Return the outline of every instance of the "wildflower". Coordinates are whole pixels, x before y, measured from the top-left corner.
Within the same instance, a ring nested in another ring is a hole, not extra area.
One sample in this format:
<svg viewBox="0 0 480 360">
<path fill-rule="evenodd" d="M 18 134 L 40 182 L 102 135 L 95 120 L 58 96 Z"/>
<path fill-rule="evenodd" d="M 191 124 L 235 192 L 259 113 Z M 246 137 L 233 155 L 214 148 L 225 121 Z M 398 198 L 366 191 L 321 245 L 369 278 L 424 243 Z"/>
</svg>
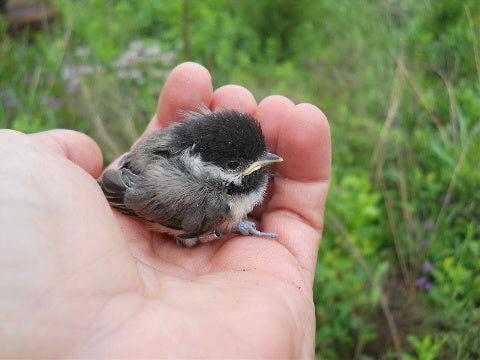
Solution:
<svg viewBox="0 0 480 360">
<path fill-rule="evenodd" d="M 424 230 L 428 232 L 432 232 L 434 228 L 432 219 L 428 218 L 430 219 L 426 219 L 423 224 Z"/>
<path fill-rule="evenodd" d="M 79 64 L 76 69 L 79 75 L 88 75 L 93 73 L 94 71 L 94 67 L 90 64 Z"/>
<path fill-rule="evenodd" d="M 115 68 L 123 68 L 128 66 L 129 65 L 129 61 L 123 57 L 114 61 L 112 64 Z"/>
<path fill-rule="evenodd" d="M 139 53 L 135 51 L 130 50 L 130 51 L 125 52 L 122 57 L 127 63 L 129 65 L 133 63 L 138 62 L 139 58 Z"/>
<path fill-rule="evenodd" d="M 113 66 L 117 68 L 122 68 L 127 67 L 133 63 L 135 63 L 139 61 L 139 56 L 138 52 L 130 50 L 128 50 L 118 59 L 113 62 Z"/>
<path fill-rule="evenodd" d="M 431 290 L 432 284 L 426 276 L 421 276 L 423 277 L 418 278 L 415 283 L 417 287 L 422 288 L 427 292 Z"/>
<path fill-rule="evenodd" d="M 67 65 L 62 68 L 62 78 L 65 80 L 69 80 L 75 77 L 76 75 L 76 70 L 74 66 Z"/>
<path fill-rule="evenodd" d="M 68 83 L 67 89 L 67 93 L 73 93 L 77 91 L 79 87 L 80 83 L 80 79 L 77 77 L 73 77 Z"/>
<path fill-rule="evenodd" d="M 425 285 L 428 281 L 427 277 L 425 276 L 421 276 L 423 277 L 418 278 L 415 283 L 417 287 L 421 287 L 425 286 Z"/>
<path fill-rule="evenodd" d="M 420 240 L 420 245 L 423 247 L 421 248 L 427 249 L 429 245 L 429 238 L 425 237 L 422 237 Z"/>
<path fill-rule="evenodd" d="M 129 49 L 134 52 L 139 52 L 143 47 L 143 42 L 140 40 L 135 40 L 130 43 Z"/>
<path fill-rule="evenodd" d="M 172 66 L 176 58 L 176 54 L 172 51 L 170 51 L 165 53 L 164 53 L 160 56 L 161 60 L 166 66 Z"/>
<path fill-rule="evenodd" d="M 88 47 L 82 47 L 80 46 L 76 48 L 75 51 L 76 56 L 81 57 L 85 57 L 89 55 L 90 55 L 90 48 Z"/>
<path fill-rule="evenodd" d="M 160 49 L 158 46 L 154 45 L 149 47 L 144 50 L 144 55 L 148 57 L 152 57 L 157 56 L 160 54 Z"/>
<path fill-rule="evenodd" d="M 39 103 L 42 105 L 46 105 L 48 100 L 46 96 L 41 96 L 39 99 Z"/>
<path fill-rule="evenodd" d="M 51 74 L 46 74 L 45 77 L 45 79 L 48 84 L 52 84 L 53 83 L 55 79 L 53 75 Z"/>
<path fill-rule="evenodd" d="M 161 78 L 167 75 L 167 71 L 166 70 L 158 69 L 154 69 L 150 71 L 149 76 L 156 79 Z"/>
<path fill-rule="evenodd" d="M 39 104 L 43 105 L 47 105 L 49 108 L 53 109 L 58 108 L 58 107 L 60 104 L 60 99 L 56 98 L 49 99 L 48 97 L 44 95 L 39 98 Z"/>
<path fill-rule="evenodd" d="M 118 70 L 116 73 L 117 77 L 120 78 L 125 78 L 129 75 L 128 74 L 126 70 Z"/>
<path fill-rule="evenodd" d="M 422 272 L 427 273 L 431 272 L 435 266 L 431 261 L 428 260 L 424 262 L 421 267 Z"/>
<path fill-rule="evenodd" d="M 48 104 L 49 108 L 54 109 L 58 108 L 60 104 L 60 99 L 56 98 L 53 98 L 49 100 Z"/>
<path fill-rule="evenodd" d="M 13 108 L 17 106 L 18 104 L 17 100 L 15 98 L 11 98 L 7 100 L 5 104 L 5 108 Z"/>
<path fill-rule="evenodd" d="M 74 64 L 66 64 L 62 69 L 62 76 L 63 80 L 67 81 L 67 93 L 73 93 L 77 91 L 83 77 L 94 73 L 103 71 L 102 66 L 97 64 L 84 63 Z M 56 108 L 58 105 L 57 101 L 52 101 L 54 102 L 48 105 L 52 108 Z"/>
<path fill-rule="evenodd" d="M 142 74 L 140 70 L 136 69 L 135 69 L 130 72 L 130 78 L 133 79 L 138 80 L 142 79 Z"/>
<path fill-rule="evenodd" d="M 422 276 L 417 279 L 415 283 L 417 287 L 422 288 L 427 292 L 431 290 L 432 286 L 432 284 L 428 276 Z M 427 260 L 422 264 L 421 269 L 422 272 L 427 274 L 431 272 L 435 266 L 431 261 Z"/>
</svg>

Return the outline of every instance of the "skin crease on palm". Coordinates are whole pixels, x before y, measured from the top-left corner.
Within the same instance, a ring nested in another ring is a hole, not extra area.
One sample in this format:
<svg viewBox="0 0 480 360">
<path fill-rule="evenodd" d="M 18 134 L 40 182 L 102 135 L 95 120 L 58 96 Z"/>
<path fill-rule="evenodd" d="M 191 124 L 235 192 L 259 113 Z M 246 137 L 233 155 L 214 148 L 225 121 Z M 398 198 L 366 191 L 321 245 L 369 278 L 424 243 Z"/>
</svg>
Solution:
<svg viewBox="0 0 480 360">
<path fill-rule="evenodd" d="M 323 213 L 330 182 L 331 154 L 329 125 L 322 111 L 310 104 L 295 105 L 287 98 L 280 96 L 267 97 L 257 105 L 251 93 L 241 86 L 228 85 L 213 91 L 210 75 L 206 69 L 195 63 L 183 63 L 173 70 L 161 93 L 156 114 L 145 130 L 149 133 L 178 120 L 178 109 L 191 110 L 204 103 L 214 110 L 229 108 L 251 113 L 260 121 L 269 150 L 285 159 L 273 170 L 281 176 L 275 178 L 265 202 L 250 215 L 259 222 L 259 230 L 279 233 L 278 239 L 238 236 L 230 236 L 189 249 L 179 247 L 170 236 L 149 231 L 141 221 L 125 216 L 110 208 L 95 180 L 101 175 L 102 157 L 99 147 L 86 135 L 68 130 L 54 130 L 28 135 L 8 130 L 0 130 L 0 195 L 0 357 L 29 358 L 33 357 L 220 358 L 314 358 L 315 317 L 312 296 L 312 286 L 323 224 Z"/>
</svg>

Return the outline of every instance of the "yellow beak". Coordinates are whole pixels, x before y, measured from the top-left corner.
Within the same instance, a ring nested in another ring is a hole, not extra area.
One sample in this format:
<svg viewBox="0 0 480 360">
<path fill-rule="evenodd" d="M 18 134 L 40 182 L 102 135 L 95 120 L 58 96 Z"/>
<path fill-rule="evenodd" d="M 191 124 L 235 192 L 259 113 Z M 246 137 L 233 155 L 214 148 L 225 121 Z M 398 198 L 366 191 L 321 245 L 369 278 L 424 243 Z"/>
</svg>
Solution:
<svg viewBox="0 0 480 360">
<path fill-rule="evenodd" d="M 282 162 L 283 160 L 282 158 L 274 154 L 270 153 L 267 153 L 255 162 L 248 167 L 243 174 L 245 176 L 249 175 L 255 171 L 259 170 L 259 169 L 272 163 L 278 162 Z"/>
</svg>

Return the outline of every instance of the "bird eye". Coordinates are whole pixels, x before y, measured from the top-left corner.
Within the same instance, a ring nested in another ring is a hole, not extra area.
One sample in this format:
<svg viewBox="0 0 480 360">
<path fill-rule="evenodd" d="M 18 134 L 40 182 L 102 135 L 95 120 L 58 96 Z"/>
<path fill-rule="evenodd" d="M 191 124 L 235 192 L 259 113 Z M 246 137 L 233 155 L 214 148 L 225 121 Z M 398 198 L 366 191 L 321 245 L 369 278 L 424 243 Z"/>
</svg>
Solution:
<svg viewBox="0 0 480 360">
<path fill-rule="evenodd" d="M 237 170 L 240 165 L 241 164 L 237 161 L 231 161 L 227 163 L 227 165 L 228 169 L 233 170 Z"/>
</svg>

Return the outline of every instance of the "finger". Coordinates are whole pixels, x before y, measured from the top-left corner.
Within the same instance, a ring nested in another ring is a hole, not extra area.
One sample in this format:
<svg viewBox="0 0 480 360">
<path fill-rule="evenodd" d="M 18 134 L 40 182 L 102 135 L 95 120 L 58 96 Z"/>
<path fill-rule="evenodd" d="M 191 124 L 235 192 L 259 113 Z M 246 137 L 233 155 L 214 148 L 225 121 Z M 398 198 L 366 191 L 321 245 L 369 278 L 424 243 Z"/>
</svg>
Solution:
<svg viewBox="0 0 480 360">
<path fill-rule="evenodd" d="M 323 113 L 313 105 L 307 104 L 301 104 L 296 106 L 287 116 L 280 128 L 278 138 L 277 153 L 285 159 L 277 166 L 280 177 L 275 179 L 275 191 L 268 205 L 268 211 L 262 219 L 265 231 L 274 231 L 280 234 L 278 241 L 284 245 L 297 259 L 304 270 L 304 275 L 308 281 L 313 282 L 318 248 L 320 243 L 323 224 L 324 209 L 330 183 L 331 165 L 331 148 L 329 124 Z"/>
<path fill-rule="evenodd" d="M 155 114 L 147 125 L 147 126 L 143 133 L 134 143 L 131 147 L 132 151 L 136 146 L 138 142 L 139 141 L 145 136 L 161 128 L 165 127 L 160 124 L 158 120 L 157 114 Z"/>
<path fill-rule="evenodd" d="M 209 107 L 211 102 L 213 92 L 213 88 L 210 75 L 207 69 L 196 63 L 188 62 L 179 65 L 173 70 L 166 81 L 159 98 L 157 110 L 157 118 L 152 120 L 158 125 L 156 129 L 165 127 L 174 122 L 181 120 L 179 116 L 179 110 L 198 110 L 198 107 L 202 105 Z"/>
<path fill-rule="evenodd" d="M 245 113 L 254 114 L 257 106 L 254 96 L 245 88 L 241 86 L 235 85 L 227 85 L 217 89 L 214 93 L 212 98 L 211 107 L 212 111 L 219 111 L 227 109 L 237 110 L 237 111 Z"/>
<path fill-rule="evenodd" d="M 295 107 L 294 103 L 289 99 L 283 96 L 273 95 L 262 100 L 258 106 L 255 116 L 260 123 L 266 140 L 267 146 L 270 152 L 276 153 L 277 141 L 281 125 L 285 119 L 287 114 Z M 259 219 L 263 213 L 271 197 L 274 190 L 274 183 L 270 181 L 268 191 L 262 204 L 255 208 L 251 215 L 255 218 Z M 275 173 L 276 165 L 271 165 L 271 172 Z"/>
<path fill-rule="evenodd" d="M 263 133 L 265 137 L 268 149 L 275 154 L 277 143 L 278 135 L 282 124 L 286 116 L 295 106 L 291 100 L 283 96 L 273 95 L 262 100 L 258 106 L 255 116 L 259 121 L 261 125 Z"/>
<path fill-rule="evenodd" d="M 279 132 L 278 151 L 284 159 L 283 163 L 279 164 L 279 171 L 282 176 L 292 179 L 307 181 L 323 181 L 330 180 L 331 170 L 331 156 L 330 131 L 328 122 L 324 114 L 316 107 L 310 104 L 300 104 L 295 107 L 292 112 L 288 115 Z"/>
<path fill-rule="evenodd" d="M 147 126 L 142 137 L 170 124 L 182 120 L 179 110 L 197 110 L 200 105 L 210 106 L 213 90 L 210 74 L 206 68 L 196 63 L 190 62 L 179 64 L 168 77 L 161 92 L 159 99 L 156 113 Z M 132 147 L 133 149 L 138 142 L 138 139 Z"/>
<path fill-rule="evenodd" d="M 119 168 L 119 164 L 121 160 L 127 153 L 123 153 L 108 165 L 106 167 L 103 171 L 102 174 L 102 176 L 104 172 L 111 169 L 117 169 Z M 133 149 L 135 145 L 131 147 Z M 138 140 L 137 141 L 138 143 Z"/>
<path fill-rule="evenodd" d="M 101 151 L 99 147 L 91 138 L 84 134 L 73 130 L 57 129 L 31 134 L 29 136 L 44 143 L 50 148 L 59 154 L 65 157 L 82 168 L 91 175 L 96 178 L 100 175 L 103 163 L 103 159 Z"/>
</svg>

